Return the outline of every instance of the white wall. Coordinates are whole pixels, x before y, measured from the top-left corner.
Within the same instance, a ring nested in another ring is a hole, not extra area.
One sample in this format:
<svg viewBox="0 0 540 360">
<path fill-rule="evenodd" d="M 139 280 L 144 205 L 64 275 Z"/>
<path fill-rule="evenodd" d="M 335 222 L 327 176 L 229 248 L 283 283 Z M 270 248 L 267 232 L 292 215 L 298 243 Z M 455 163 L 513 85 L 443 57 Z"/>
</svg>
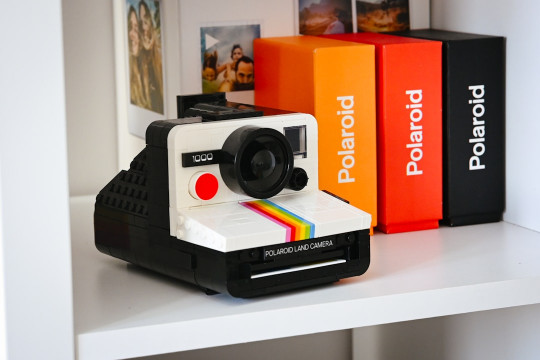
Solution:
<svg viewBox="0 0 540 360">
<path fill-rule="evenodd" d="M 3 225 L 3 218 L 0 211 L 0 360 L 4 360 L 7 359 L 7 333 L 6 310 L 5 282 L 4 277 L 5 279 L 4 254 Z M 2 197 L 2 171 L 1 156 L 0 158 L 0 204 L 3 204 Z"/>
<path fill-rule="evenodd" d="M 117 141 L 113 30 L 113 5 L 111 1 L 103 0 L 90 1 L 74 0 L 64 0 L 62 4 L 64 32 L 66 105 L 69 172 L 69 187 L 71 196 L 95 194 L 117 173 Z"/>
<path fill-rule="evenodd" d="M 509 222 L 540 231 L 540 218 L 538 214 L 540 210 L 540 162 L 538 158 L 540 151 L 540 142 L 538 136 L 540 129 L 536 107 L 540 98 L 540 73 L 538 69 L 540 54 L 540 44 L 536 33 L 540 3 L 533 0 L 512 1 L 508 0 L 452 0 L 432 0 L 432 26 L 441 29 L 506 36 L 507 40 L 507 59 L 506 164 L 506 211 L 503 219 Z"/>
<path fill-rule="evenodd" d="M 65 120 L 65 105 L 61 5 L 61 0 L 49 1 L 32 0 L 21 2 L 9 2 L 9 10 L 0 12 L 0 31 L 3 35 L 0 74 L 0 162 L 1 170 L 0 234 L 2 253 L 2 285 L 0 305 L 5 307 L 5 317 L 0 327 L 6 330 L 0 355 L 6 351 L 8 359 L 71 359 L 74 353 L 73 336 L 71 274 Z"/>
</svg>

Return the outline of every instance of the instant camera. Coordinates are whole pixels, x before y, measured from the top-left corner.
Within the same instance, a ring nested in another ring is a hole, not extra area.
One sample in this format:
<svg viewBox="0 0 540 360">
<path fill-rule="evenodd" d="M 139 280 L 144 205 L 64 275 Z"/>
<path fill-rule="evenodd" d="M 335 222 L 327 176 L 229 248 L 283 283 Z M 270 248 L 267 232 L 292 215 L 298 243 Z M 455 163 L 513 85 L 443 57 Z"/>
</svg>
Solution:
<svg viewBox="0 0 540 360">
<path fill-rule="evenodd" d="M 227 102 L 224 95 L 178 97 L 179 120 L 153 121 L 146 131 L 146 146 L 132 161 L 129 170 L 120 171 L 100 192 L 96 199 L 94 218 L 95 244 L 99 251 L 117 258 L 196 285 L 208 293 L 227 293 L 235 297 L 252 297 L 332 282 L 365 273 L 370 263 L 370 214 L 349 205 L 344 200 L 318 189 L 317 122 L 311 115 L 283 112 Z"/>
</svg>

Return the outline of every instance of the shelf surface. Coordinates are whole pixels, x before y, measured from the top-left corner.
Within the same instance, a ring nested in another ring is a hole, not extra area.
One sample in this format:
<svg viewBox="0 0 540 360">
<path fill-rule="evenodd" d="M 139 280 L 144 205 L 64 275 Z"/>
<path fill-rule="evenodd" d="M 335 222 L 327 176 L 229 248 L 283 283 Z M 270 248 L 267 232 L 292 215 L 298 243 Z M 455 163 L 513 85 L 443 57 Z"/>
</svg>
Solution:
<svg viewBox="0 0 540 360">
<path fill-rule="evenodd" d="M 505 222 L 389 235 L 377 233 L 371 238 L 372 260 L 370 267 L 364 275 L 329 285 L 248 300 L 222 295 L 208 296 L 193 287 L 102 254 L 95 249 L 93 234 L 93 213 L 94 197 L 73 197 L 71 201 L 71 222 L 76 346 L 79 359 L 106 359 L 135 357 L 271 339 L 456 314 L 540 303 L 540 234 Z"/>
</svg>

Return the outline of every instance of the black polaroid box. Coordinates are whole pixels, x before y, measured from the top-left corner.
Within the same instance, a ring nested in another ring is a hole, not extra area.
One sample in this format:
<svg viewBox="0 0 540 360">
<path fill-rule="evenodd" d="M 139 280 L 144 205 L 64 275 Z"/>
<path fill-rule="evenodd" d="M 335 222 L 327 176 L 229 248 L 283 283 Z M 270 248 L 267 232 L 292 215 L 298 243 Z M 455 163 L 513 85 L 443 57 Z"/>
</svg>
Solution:
<svg viewBox="0 0 540 360">
<path fill-rule="evenodd" d="M 370 264 L 370 215 L 319 189 L 318 184 L 318 130 L 316 121 L 311 115 L 278 111 L 225 101 L 224 94 L 180 97 L 178 102 L 180 119 L 155 121 L 146 130 L 146 146 L 132 162 L 129 169 L 121 171 L 100 192 L 96 199 L 94 221 L 96 247 L 101 252 L 196 285 L 208 293 L 219 292 L 238 297 L 251 297 L 337 281 L 343 278 L 364 274 Z"/>
<path fill-rule="evenodd" d="M 504 37 L 435 30 L 411 30 L 397 35 L 443 41 L 443 154 L 443 222 L 451 226 L 495 222 L 501 219 L 505 204 L 505 41 Z"/>
</svg>

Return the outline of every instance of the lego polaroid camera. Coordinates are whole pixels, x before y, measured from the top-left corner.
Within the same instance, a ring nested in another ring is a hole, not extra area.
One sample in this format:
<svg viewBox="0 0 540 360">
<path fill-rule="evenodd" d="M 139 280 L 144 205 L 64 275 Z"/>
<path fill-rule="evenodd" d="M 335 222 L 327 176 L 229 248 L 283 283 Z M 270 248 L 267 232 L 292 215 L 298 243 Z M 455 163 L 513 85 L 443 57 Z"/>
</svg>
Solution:
<svg viewBox="0 0 540 360">
<path fill-rule="evenodd" d="M 196 285 L 208 293 L 227 293 L 236 297 L 251 297 L 336 281 L 343 278 L 361 275 L 367 270 L 370 260 L 370 215 L 325 192 L 318 190 L 317 125 L 312 115 L 282 112 L 227 102 L 224 95 L 179 97 L 179 120 L 154 121 L 146 131 L 146 147 L 133 159 L 129 170 L 120 172 L 97 196 L 94 215 L 95 243 L 101 252 Z"/>
</svg>

